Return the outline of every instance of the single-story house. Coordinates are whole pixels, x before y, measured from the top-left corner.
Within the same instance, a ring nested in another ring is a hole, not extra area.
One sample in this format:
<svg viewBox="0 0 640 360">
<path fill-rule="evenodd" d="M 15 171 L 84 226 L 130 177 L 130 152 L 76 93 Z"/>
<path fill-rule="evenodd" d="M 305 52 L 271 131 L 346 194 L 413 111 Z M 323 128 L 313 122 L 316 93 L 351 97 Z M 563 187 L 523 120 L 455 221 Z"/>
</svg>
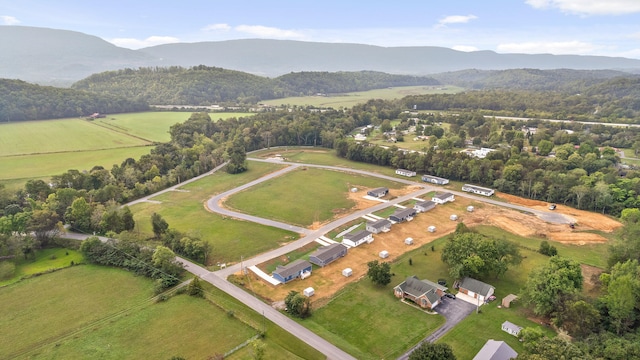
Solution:
<svg viewBox="0 0 640 360">
<path fill-rule="evenodd" d="M 389 220 L 394 222 L 398 222 L 411 221 L 416 214 L 416 210 L 412 208 L 404 208 L 406 209 L 401 209 L 396 211 L 395 213 L 390 216 L 389 215 Z"/>
<path fill-rule="evenodd" d="M 377 234 L 381 232 L 389 232 L 392 224 L 388 219 L 381 219 L 374 222 L 367 222 L 366 226 L 366 230 L 371 232 L 372 233 Z"/>
<path fill-rule="evenodd" d="M 379 187 L 381 188 L 376 188 L 368 191 L 367 194 L 368 195 L 373 197 L 377 197 L 379 198 L 383 197 L 388 194 L 389 190 L 388 188 L 384 187 Z"/>
<path fill-rule="evenodd" d="M 452 202 L 456 199 L 455 198 L 454 194 L 448 192 L 444 193 L 438 193 L 433 196 L 432 199 L 433 202 L 439 204 L 443 204 L 447 202 Z"/>
<path fill-rule="evenodd" d="M 276 269 L 271 276 L 282 283 L 286 283 L 297 278 L 304 278 L 311 274 L 312 268 L 312 264 L 306 260 L 300 259 L 283 266 L 279 264 Z"/>
<path fill-rule="evenodd" d="M 351 234 L 347 234 L 343 236 L 342 244 L 351 247 L 356 247 L 364 243 L 370 243 L 374 240 L 371 232 L 366 230 L 362 230 Z"/>
<path fill-rule="evenodd" d="M 423 175 L 422 177 L 422 181 L 431 183 L 439 185 L 444 185 L 449 183 L 449 180 L 445 178 L 436 177 L 436 176 L 427 175 Z"/>
<path fill-rule="evenodd" d="M 469 192 L 486 196 L 491 196 L 495 193 L 494 189 L 487 188 L 469 184 L 466 184 L 462 186 L 461 190 L 467 192 Z"/>
<path fill-rule="evenodd" d="M 435 208 L 436 203 L 432 201 L 420 201 L 422 202 L 417 202 L 414 204 L 414 208 L 418 213 L 422 212 L 426 212 Z"/>
<path fill-rule="evenodd" d="M 493 295 L 495 288 L 490 285 L 475 279 L 468 277 L 464 277 L 459 284 L 459 292 L 467 295 L 472 298 L 477 300 L 481 303 L 486 302 L 491 295 Z"/>
<path fill-rule="evenodd" d="M 417 172 L 404 169 L 397 169 L 395 173 L 399 175 L 405 176 L 408 177 L 412 177 L 416 176 L 416 173 Z"/>
<path fill-rule="evenodd" d="M 433 282 L 426 280 L 421 280 L 414 276 L 410 276 L 403 282 L 395 287 L 394 288 L 394 295 L 398 298 L 411 300 L 419 306 L 428 309 L 432 309 L 439 304 L 442 297 L 448 288 Z"/>
<path fill-rule="evenodd" d="M 323 267 L 336 260 L 342 257 L 346 256 L 348 248 L 342 244 L 338 243 L 334 243 L 329 245 L 321 247 L 311 254 L 309 258 L 309 262 L 317 265 Z"/>
<path fill-rule="evenodd" d="M 503 341 L 497 341 L 490 338 L 472 360 L 508 360 L 517 358 L 518 353 L 514 350 L 507 344 Z"/>
<path fill-rule="evenodd" d="M 523 328 L 519 326 L 508 321 L 504 321 L 506 322 L 503 322 L 501 327 L 503 331 L 504 331 L 512 335 L 517 337 L 522 329 Z"/>
</svg>

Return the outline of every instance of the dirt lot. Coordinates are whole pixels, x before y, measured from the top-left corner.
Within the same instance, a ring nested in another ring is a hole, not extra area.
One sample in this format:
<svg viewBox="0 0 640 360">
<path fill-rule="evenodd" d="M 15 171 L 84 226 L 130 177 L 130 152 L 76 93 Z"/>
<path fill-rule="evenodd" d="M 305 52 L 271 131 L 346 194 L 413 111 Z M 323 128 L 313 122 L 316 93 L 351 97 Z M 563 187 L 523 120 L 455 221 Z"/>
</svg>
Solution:
<svg viewBox="0 0 640 360">
<path fill-rule="evenodd" d="M 392 261 L 405 252 L 419 247 L 455 230 L 457 223 L 462 220 L 469 227 L 476 225 L 494 225 L 520 236 L 539 236 L 556 241 L 580 245 L 590 243 L 608 241 L 603 236 L 583 230 L 613 231 L 622 224 L 604 216 L 559 206 L 556 211 L 568 214 L 577 220 L 578 225 L 575 230 L 564 224 L 550 224 L 532 215 L 501 207 L 474 201 L 458 196 L 454 202 L 436 206 L 433 210 L 415 217 L 412 221 L 393 225 L 390 232 L 374 235 L 374 242 L 350 249 L 346 257 L 338 260 L 323 268 L 314 270 L 313 275 L 303 281 L 293 281 L 286 285 L 272 286 L 261 280 L 253 273 L 248 274 L 250 290 L 271 301 L 281 301 L 290 290 L 301 292 L 308 287 L 315 288 L 315 296 L 311 299 L 314 303 L 327 301 L 340 289 L 350 282 L 355 281 L 366 275 L 367 268 L 366 263 L 372 260 L 380 260 L 378 253 L 386 249 L 390 255 L 385 261 Z M 508 195 L 500 194 L 501 198 L 519 204 L 547 210 L 548 203 L 523 199 Z M 361 198 L 367 192 L 362 190 L 348 195 L 357 203 L 353 210 L 370 207 L 378 202 Z M 393 197 L 408 193 L 415 189 L 406 188 L 387 195 Z M 352 269 L 353 275 L 346 279 L 340 272 L 347 267 Z M 413 238 L 414 245 L 405 245 L 404 240 L 408 237 Z M 436 226 L 436 232 L 431 233 L 426 230 L 431 225 Z M 449 220 L 451 214 L 459 215 L 458 221 Z M 468 205 L 474 205 L 474 212 L 466 212 Z"/>
</svg>

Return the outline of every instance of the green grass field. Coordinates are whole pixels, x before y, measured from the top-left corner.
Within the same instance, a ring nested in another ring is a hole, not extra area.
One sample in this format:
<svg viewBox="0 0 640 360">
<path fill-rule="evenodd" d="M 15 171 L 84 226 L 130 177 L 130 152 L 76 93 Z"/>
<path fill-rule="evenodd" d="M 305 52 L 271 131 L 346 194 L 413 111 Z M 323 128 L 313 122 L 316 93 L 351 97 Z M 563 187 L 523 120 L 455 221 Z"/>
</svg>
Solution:
<svg viewBox="0 0 640 360">
<path fill-rule="evenodd" d="M 278 106 L 283 104 L 290 105 L 323 107 L 342 108 L 349 108 L 357 104 L 366 102 L 371 99 L 378 99 L 389 100 L 402 98 L 406 96 L 413 95 L 444 93 L 457 93 L 464 89 L 453 86 L 408 86 L 406 87 L 397 87 L 358 92 L 349 93 L 326 96 L 317 96 L 295 97 L 262 101 L 266 105 Z"/>
<path fill-rule="evenodd" d="M 384 186 L 390 188 L 401 188 L 401 184 L 385 180 L 348 173 L 311 168 L 300 168 L 277 178 L 257 185 L 246 191 L 231 196 L 225 203 L 229 206 L 243 212 L 258 216 L 304 226 L 308 226 L 315 222 L 324 222 L 332 218 L 337 214 L 344 213 L 356 204 L 347 198 L 348 191 L 353 187 L 367 187 L 372 188 Z"/>
<path fill-rule="evenodd" d="M 18 281 L 23 277 L 55 269 L 59 269 L 69 267 L 72 263 L 77 264 L 83 261 L 83 256 L 77 251 L 69 249 L 59 248 L 51 248 L 36 251 L 36 260 L 26 259 L 19 257 L 15 260 L 16 265 L 14 274 L 11 278 L 0 281 L 0 286 L 4 286 Z"/>
<path fill-rule="evenodd" d="M 275 164 L 250 162 L 248 171 L 241 174 L 231 175 L 221 171 L 198 181 L 185 185 L 182 189 L 189 192 L 171 192 L 152 198 L 162 204 L 146 203 L 137 204 L 131 207 L 136 223 L 135 230 L 149 237 L 153 236 L 150 219 L 154 212 L 160 213 L 168 223 L 170 227 L 186 233 L 193 233 L 210 242 L 213 246 L 209 263 L 224 262 L 238 262 L 241 256 L 251 256 L 277 247 L 282 243 L 297 239 L 299 235 L 290 232 L 249 222 L 241 221 L 223 217 L 207 211 L 204 206 L 204 202 L 214 195 L 258 178 L 270 172 L 280 169 L 281 165 Z"/>
<path fill-rule="evenodd" d="M 135 113 L 115 114 L 96 120 L 95 124 L 103 126 L 114 131 L 135 136 L 153 142 L 168 142 L 170 138 L 169 130 L 172 125 L 186 121 L 191 116 L 191 112 L 149 112 Z M 222 119 L 227 119 L 233 117 L 244 117 L 254 115 L 247 113 L 209 113 L 211 119 L 215 121 Z"/>
<path fill-rule="evenodd" d="M 445 322 L 444 318 L 436 314 L 428 314 L 416 308 L 400 302 L 393 294 L 393 287 L 405 279 L 394 276 L 391 284 L 381 287 L 373 285 L 370 280 L 366 278 L 348 286 L 340 292 L 326 305 L 316 310 L 310 318 L 301 321 L 302 324 L 359 359 L 380 359 L 395 358 L 417 343 Z"/>
</svg>

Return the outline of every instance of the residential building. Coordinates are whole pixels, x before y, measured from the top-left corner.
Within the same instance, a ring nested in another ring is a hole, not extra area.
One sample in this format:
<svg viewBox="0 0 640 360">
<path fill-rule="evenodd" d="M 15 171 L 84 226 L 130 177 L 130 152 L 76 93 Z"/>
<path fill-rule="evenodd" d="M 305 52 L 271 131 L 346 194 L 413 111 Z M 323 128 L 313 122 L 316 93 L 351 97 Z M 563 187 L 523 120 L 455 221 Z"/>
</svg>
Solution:
<svg viewBox="0 0 640 360">
<path fill-rule="evenodd" d="M 447 193 L 437 193 L 432 197 L 432 201 L 435 203 L 439 204 L 443 204 L 447 202 L 452 202 L 456 199 L 455 198 L 454 194 L 446 192 Z"/>
<path fill-rule="evenodd" d="M 422 181 L 431 183 L 439 185 L 444 185 L 449 183 L 449 180 L 445 178 L 435 177 L 437 176 L 426 175 L 422 175 Z"/>
<path fill-rule="evenodd" d="M 347 234 L 343 236 L 342 244 L 349 247 L 356 247 L 360 245 L 365 243 L 369 243 L 373 242 L 373 238 L 372 233 L 366 230 L 362 230 L 352 234 Z"/>
<path fill-rule="evenodd" d="M 420 201 L 422 202 L 417 202 L 414 204 L 414 208 L 418 213 L 425 212 L 426 212 L 435 208 L 436 203 L 432 201 Z"/>
<path fill-rule="evenodd" d="M 518 353 L 514 350 L 507 344 L 503 341 L 497 341 L 490 338 L 472 360 L 504 360 L 517 359 Z"/>
<path fill-rule="evenodd" d="M 410 300 L 420 307 L 427 309 L 432 309 L 438 305 L 442 297 L 447 290 L 447 287 L 432 282 L 427 280 L 421 280 L 416 277 L 418 276 L 410 276 L 403 282 L 395 287 L 394 288 L 394 295 L 398 298 Z"/>
<path fill-rule="evenodd" d="M 309 256 L 309 262 L 317 265 L 323 267 L 340 258 L 346 256 L 347 252 L 347 247 L 340 243 L 336 243 L 325 246 L 318 249 Z"/>
<path fill-rule="evenodd" d="M 379 187 L 381 188 L 376 188 L 368 191 L 367 194 L 368 195 L 374 197 L 380 198 L 383 197 L 388 194 L 389 190 L 388 188 L 384 187 Z"/>
<path fill-rule="evenodd" d="M 488 188 L 478 186 L 469 184 L 465 184 L 461 189 L 462 191 L 469 192 L 486 196 L 492 196 L 495 192 L 495 190 Z"/>
<path fill-rule="evenodd" d="M 374 234 L 377 234 L 381 232 L 386 232 L 390 231 L 392 224 L 388 219 L 381 219 L 374 222 L 367 222 L 366 226 L 366 230 Z"/>
<path fill-rule="evenodd" d="M 390 216 L 389 215 L 389 220 L 397 223 L 407 221 L 411 221 L 416 214 L 416 210 L 412 208 L 404 208 L 406 209 L 401 209 L 396 211 L 395 213 Z"/>
<path fill-rule="evenodd" d="M 272 273 L 272 277 L 281 282 L 282 283 L 286 283 L 293 280 L 297 278 L 306 278 L 311 274 L 312 270 L 312 264 L 305 260 L 300 259 L 283 266 L 281 265 L 277 266 L 276 270 Z"/>
</svg>

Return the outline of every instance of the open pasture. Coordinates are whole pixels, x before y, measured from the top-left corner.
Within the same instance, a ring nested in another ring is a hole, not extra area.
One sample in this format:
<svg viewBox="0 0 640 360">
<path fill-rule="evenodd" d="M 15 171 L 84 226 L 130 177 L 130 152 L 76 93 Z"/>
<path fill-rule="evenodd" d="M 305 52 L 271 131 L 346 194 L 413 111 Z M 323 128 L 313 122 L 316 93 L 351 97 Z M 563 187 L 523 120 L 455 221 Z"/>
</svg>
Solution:
<svg viewBox="0 0 640 360">
<path fill-rule="evenodd" d="M 248 257 L 277 247 L 281 244 L 297 239 L 299 235 L 290 232 L 249 222 L 224 217 L 206 210 L 204 203 L 212 196 L 256 179 L 266 174 L 280 169 L 281 165 L 275 164 L 251 162 L 248 171 L 241 174 L 231 175 L 223 171 L 217 172 L 198 181 L 186 185 L 180 191 L 170 192 L 151 199 L 162 203 L 140 203 L 131 207 L 136 223 L 136 230 L 149 237 L 153 236 L 150 219 L 152 214 L 156 212 L 163 216 L 170 226 L 182 232 L 195 234 L 211 243 L 212 249 L 209 263 L 224 262 L 238 262 L 241 256 Z"/>
<path fill-rule="evenodd" d="M 462 88 L 446 85 L 448 86 L 415 86 L 397 87 L 339 94 L 331 94 L 327 96 L 315 96 L 293 97 L 262 101 L 262 103 L 273 106 L 286 105 L 311 106 L 319 107 L 348 108 L 360 103 L 364 103 L 371 99 L 378 99 L 389 100 L 402 98 L 406 96 L 413 95 L 433 94 L 442 93 L 456 93 L 462 91 Z"/>
<path fill-rule="evenodd" d="M 347 195 L 351 188 L 374 188 L 383 186 L 392 189 L 399 189 L 403 184 L 381 179 L 343 172 L 325 170 L 313 168 L 300 168 L 282 176 L 259 184 L 246 191 L 231 196 L 225 203 L 229 207 L 249 214 L 303 226 L 308 226 L 320 224 L 350 211 L 356 203 L 349 199 Z"/>
<path fill-rule="evenodd" d="M 152 142 L 168 142 L 170 138 L 169 130 L 172 125 L 186 121 L 191 116 L 191 112 L 175 112 L 166 111 L 162 112 L 152 112 L 130 113 L 108 115 L 107 117 L 95 120 L 94 123 L 114 131 L 133 136 Z M 254 114 L 244 113 L 210 113 L 209 115 L 213 121 L 235 117 L 251 116 Z"/>
<path fill-rule="evenodd" d="M 4 286 L 18 281 L 23 277 L 29 276 L 35 274 L 57 269 L 65 268 L 83 261 L 83 255 L 75 250 L 60 248 L 48 248 L 36 251 L 36 260 L 26 259 L 19 257 L 14 260 L 16 265 L 14 273 L 12 277 L 0 281 L 0 286 Z"/>
</svg>

